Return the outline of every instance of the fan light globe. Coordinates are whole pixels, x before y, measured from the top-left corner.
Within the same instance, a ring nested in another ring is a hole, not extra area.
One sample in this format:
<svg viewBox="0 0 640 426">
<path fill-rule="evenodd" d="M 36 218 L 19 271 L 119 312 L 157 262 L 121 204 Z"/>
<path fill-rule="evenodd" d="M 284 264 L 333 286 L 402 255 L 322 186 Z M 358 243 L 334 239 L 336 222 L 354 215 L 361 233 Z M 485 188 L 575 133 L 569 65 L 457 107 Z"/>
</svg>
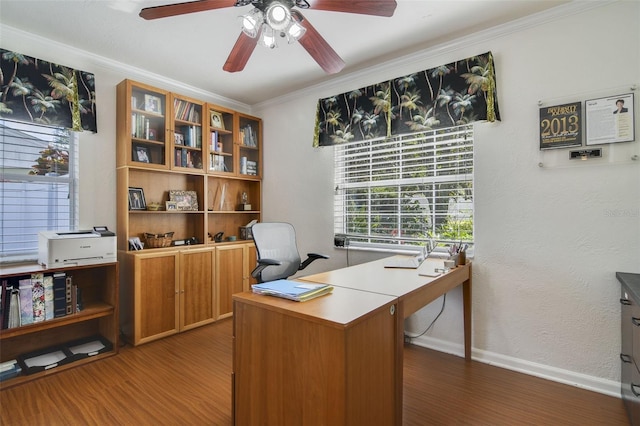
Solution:
<svg viewBox="0 0 640 426">
<path fill-rule="evenodd" d="M 291 15 L 289 9 L 282 4 L 276 1 L 274 1 L 265 11 L 266 18 L 265 19 L 271 28 L 276 31 L 280 31 L 284 30 L 288 26 L 291 21 Z"/>
<path fill-rule="evenodd" d="M 251 12 L 246 15 L 242 16 L 242 29 L 245 34 L 254 39 L 258 34 L 258 30 L 264 21 L 263 13 L 259 9 L 255 8 Z"/>
<path fill-rule="evenodd" d="M 272 49 L 277 46 L 276 41 L 276 37 L 273 30 L 269 25 L 265 23 L 262 28 L 262 33 L 260 39 L 260 44 Z"/>
<path fill-rule="evenodd" d="M 296 22 L 292 22 L 290 26 L 287 31 L 288 41 L 289 43 L 293 43 L 300 39 L 305 33 L 306 32 L 306 28 L 305 28 Z"/>
</svg>

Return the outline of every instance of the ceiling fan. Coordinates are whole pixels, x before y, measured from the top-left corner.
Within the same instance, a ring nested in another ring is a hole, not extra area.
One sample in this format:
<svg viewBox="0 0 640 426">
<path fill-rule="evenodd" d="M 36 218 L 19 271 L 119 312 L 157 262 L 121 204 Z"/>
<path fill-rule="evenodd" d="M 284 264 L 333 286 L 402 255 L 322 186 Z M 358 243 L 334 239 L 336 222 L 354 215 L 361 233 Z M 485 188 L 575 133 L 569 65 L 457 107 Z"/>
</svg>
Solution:
<svg viewBox="0 0 640 426">
<path fill-rule="evenodd" d="M 277 36 L 287 39 L 289 43 L 298 41 L 326 73 L 332 74 L 341 71 L 345 64 L 341 58 L 301 13 L 296 9 L 311 9 L 389 17 L 393 15 L 396 7 L 396 0 L 197 0 L 187 2 L 144 8 L 140 12 L 140 17 L 149 20 L 216 9 L 253 5 L 253 9 L 242 17 L 242 30 L 223 67 L 224 71 L 233 72 L 242 71 L 258 43 L 271 48 L 275 47 Z"/>
</svg>

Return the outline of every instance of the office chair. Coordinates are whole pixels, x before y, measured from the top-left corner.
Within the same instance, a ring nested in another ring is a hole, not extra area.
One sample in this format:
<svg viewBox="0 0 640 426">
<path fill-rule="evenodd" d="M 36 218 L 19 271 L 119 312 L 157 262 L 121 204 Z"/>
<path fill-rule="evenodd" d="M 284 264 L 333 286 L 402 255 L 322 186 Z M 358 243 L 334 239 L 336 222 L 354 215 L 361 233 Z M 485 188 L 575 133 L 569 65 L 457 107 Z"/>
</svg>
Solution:
<svg viewBox="0 0 640 426">
<path fill-rule="evenodd" d="M 250 275 L 260 282 L 264 282 L 287 278 L 293 275 L 298 271 L 306 268 L 309 264 L 318 259 L 328 259 L 329 257 L 325 255 L 314 253 L 308 253 L 306 261 L 302 262 L 297 247 L 294 227 L 288 223 L 271 223 L 267 222 L 254 224 L 251 229 L 258 256 L 257 265 Z"/>
</svg>

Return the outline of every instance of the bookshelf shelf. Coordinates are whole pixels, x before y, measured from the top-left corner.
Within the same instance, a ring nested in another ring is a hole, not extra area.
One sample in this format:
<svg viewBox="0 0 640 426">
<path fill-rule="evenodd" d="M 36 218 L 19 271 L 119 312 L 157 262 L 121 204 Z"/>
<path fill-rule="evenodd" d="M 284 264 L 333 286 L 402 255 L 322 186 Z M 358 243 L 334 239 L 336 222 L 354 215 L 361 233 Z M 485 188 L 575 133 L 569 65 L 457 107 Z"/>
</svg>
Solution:
<svg viewBox="0 0 640 426">
<path fill-rule="evenodd" d="M 49 269 L 36 264 L 24 266 L 4 268 L 1 279 L 9 285 L 14 285 L 22 279 L 33 278 L 33 274 L 51 275 L 64 272 L 66 277 L 72 277 L 73 283 L 81 289 L 83 310 L 58 317 L 13 328 L 5 328 L 0 331 L 0 362 L 6 362 L 26 354 L 44 350 L 84 338 L 99 336 L 110 342 L 111 349 L 101 354 L 51 369 L 27 375 L 23 373 L 19 376 L 1 381 L 0 389 L 11 387 L 50 374 L 116 354 L 119 346 L 119 328 L 118 309 L 119 301 L 118 262 L 111 263 Z"/>
</svg>

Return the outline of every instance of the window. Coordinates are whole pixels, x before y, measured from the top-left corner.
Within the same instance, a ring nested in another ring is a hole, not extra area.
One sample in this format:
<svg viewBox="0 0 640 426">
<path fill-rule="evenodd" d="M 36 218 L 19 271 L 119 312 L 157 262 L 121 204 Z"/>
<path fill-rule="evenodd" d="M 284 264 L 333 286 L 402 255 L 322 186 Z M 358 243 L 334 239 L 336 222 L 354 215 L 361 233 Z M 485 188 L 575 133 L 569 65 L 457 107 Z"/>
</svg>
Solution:
<svg viewBox="0 0 640 426">
<path fill-rule="evenodd" d="M 36 260 L 38 252 L 38 233 L 42 230 L 68 230 L 77 228 L 77 161 L 76 154 L 77 136 L 65 129 L 0 120 L 0 168 L 2 175 L 0 182 L 0 262 L 14 262 Z"/>
<path fill-rule="evenodd" d="M 345 234 L 349 246 L 398 251 L 426 245 L 431 241 L 441 244 L 454 243 L 473 243 L 473 129 L 471 124 L 457 127 L 400 135 L 387 139 L 375 139 L 335 145 L 335 175 L 334 230 L 336 235 Z"/>
</svg>

